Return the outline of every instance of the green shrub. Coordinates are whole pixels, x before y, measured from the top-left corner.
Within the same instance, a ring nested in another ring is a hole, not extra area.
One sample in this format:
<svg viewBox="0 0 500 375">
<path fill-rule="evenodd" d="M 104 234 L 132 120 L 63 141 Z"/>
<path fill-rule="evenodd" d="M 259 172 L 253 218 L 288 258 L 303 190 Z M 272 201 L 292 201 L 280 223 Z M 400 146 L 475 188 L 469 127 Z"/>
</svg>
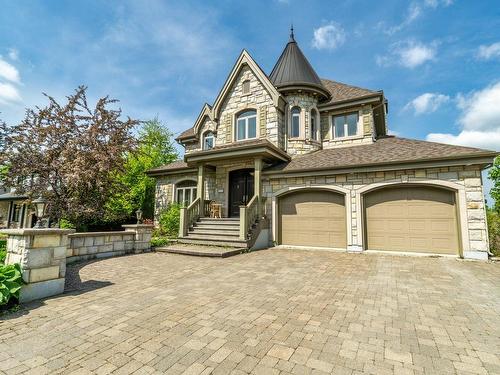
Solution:
<svg viewBox="0 0 500 375">
<path fill-rule="evenodd" d="M 0 239 L 0 264 L 3 264 L 5 261 L 6 256 L 6 252 L 7 240 L 5 239 Z"/>
<path fill-rule="evenodd" d="M 161 236 L 157 237 L 152 237 L 151 241 L 151 245 L 152 247 L 156 247 L 167 246 L 170 242 L 169 238 Z"/>
<path fill-rule="evenodd" d="M 59 221 L 59 228 L 64 229 L 75 229 L 76 227 L 75 225 L 68 220 L 63 218 L 62 217 Z"/>
<path fill-rule="evenodd" d="M 179 232 L 180 216 L 180 204 L 171 204 L 165 211 L 161 213 L 159 220 L 160 231 L 162 235 L 169 236 L 167 237 L 173 238 L 177 237 Z"/>
<path fill-rule="evenodd" d="M 488 210 L 487 213 L 488 228 L 489 236 L 490 251 L 496 256 L 500 256 L 500 213 L 492 210 Z"/>
<path fill-rule="evenodd" d="M 19 299 L 20 290 L 23 284 L 21 269 L 19 264 L 12 264 L 10 265 L 4 265 L 0 266 L 0 306 L 7 304 L 11 298 Z"/>
</svg>

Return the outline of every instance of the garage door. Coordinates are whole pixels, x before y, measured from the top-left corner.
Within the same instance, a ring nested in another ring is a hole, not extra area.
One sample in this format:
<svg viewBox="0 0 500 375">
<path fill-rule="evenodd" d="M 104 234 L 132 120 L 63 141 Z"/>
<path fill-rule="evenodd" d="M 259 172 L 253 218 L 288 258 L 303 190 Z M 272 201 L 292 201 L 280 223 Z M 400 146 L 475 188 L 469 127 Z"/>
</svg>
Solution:
<svg viewBox="0 0 500 375">
<path fill-rule="evenodd" d="M 402 188 L 387 188 L 369 193 L 364 197 L 366 225 L 367 249 L 454 254 L 458 254 L 459 245 L 455 204 L 455 193 L 446 190 L 429 187 L 406 187 Z"/>
<path fill-rule="evenodd" d="M 292 193 L 285 196 L 279 200 L 279 223 L 280 243 L 286 245 L 340 248 L 346 248 L 346 215 L 344 195 L 325 191 L 317 190 Z"/>
</svg>

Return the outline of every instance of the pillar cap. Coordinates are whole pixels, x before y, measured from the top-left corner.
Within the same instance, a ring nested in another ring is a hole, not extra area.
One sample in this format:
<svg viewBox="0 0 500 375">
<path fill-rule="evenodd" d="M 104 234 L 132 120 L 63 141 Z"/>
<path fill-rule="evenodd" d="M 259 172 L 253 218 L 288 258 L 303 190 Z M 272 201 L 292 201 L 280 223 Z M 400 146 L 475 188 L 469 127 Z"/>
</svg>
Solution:
<svg viewBox="0 0 500 375">
<path fill-rule="evenodd" d="M 66 235 L 77 232 L 75 229 L 48 228 L 42 228 L 38 229 L 32 228 L 22 228 L 20 229 L 4 229 L 0 230 L 0 233 L 10 235 L 24 236 L 31 235 L 51 235 L 55 234 Z"/>
<path fill-rule="evenodd" d="M 127 225 L 122 225 L 123 228 L 152 228 L 155 226 L 152 224 L 125 224 Z"/>
</svg>

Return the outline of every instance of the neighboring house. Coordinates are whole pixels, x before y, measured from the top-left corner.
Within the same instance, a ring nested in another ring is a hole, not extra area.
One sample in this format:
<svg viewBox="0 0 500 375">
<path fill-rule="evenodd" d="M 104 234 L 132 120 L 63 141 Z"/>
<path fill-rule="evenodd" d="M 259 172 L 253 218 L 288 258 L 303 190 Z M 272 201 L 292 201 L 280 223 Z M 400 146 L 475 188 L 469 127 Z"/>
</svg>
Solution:
<svg viewBox="0 0 500 375">
<path fill-rule="evenodd" d="M 19 195 L 9 189 L 4 188 L 0 188 L 0 228 L 30 228 L 35 222 L 33 218 L 35 213 L 31 209 L 29 204 L 27 204 L 27 196 Z"/>
<path fill-rule="evenodd" d="M 271 73 L 267 75 L 245 50 L 241 53 L 213 105 L 205 104 L 193 127 L 183 132 L 176 140 L 185 147 L 184 159 L 147 172 L 157 179 L 156 200 L 157 215 L 173 201 L 185 203 L 190 207 L 181 211 L 180 242 L 253 247 L 277 244 L 290 246 L 344 249 L 350 251 L 377 250 L 447 254 L 483 259 L 488 257 L 488 241 L 481 171 L 491 165 L 496 152 L 408 139 L 387 135 L 387 102 L 382 91 L 369 90 L 326 79 L 320 79 L 298 46 L 293 34 Z M 208 215 L 209 200 L 221 204 L 223 219 L 199 219 Z"/>
</svg>

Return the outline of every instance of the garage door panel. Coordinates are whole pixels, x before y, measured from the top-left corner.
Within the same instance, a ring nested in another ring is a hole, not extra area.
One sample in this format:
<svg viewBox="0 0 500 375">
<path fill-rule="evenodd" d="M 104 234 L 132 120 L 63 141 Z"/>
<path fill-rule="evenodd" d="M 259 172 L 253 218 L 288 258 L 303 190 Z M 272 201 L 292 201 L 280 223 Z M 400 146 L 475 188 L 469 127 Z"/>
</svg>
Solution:
<svg viewBox="0 0 500 375">
<path fill-rule="evenodd" d="M 346 225 L 345 200 L 343 195 L 331 192 L 319 191 L 297 192 L 287 195 L 280 199 L 279 204 L 279 221 L 280 243 L 287 245 L 325 247 L 346 247 Z"/>
<path fill-rule="evenodd" d="M 459 245 L 454 193 L 446 190 L 430 187 L 400 187 L 396 188 L 387 188 L 369 193 L 364 197 L 367 243 L 368 249 L 426 252 L 457 254 Z"/>
</svg>

